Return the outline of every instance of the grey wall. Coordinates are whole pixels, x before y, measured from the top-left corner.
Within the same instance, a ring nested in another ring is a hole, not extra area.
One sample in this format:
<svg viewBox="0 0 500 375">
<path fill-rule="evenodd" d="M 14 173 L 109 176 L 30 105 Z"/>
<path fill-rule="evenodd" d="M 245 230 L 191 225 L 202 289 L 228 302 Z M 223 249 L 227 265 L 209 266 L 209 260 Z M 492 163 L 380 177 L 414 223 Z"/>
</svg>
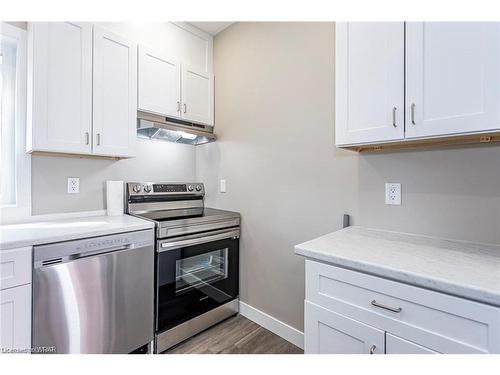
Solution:
<svg viewBox="0 0 500 375">
<path fill-rule="evenodd" d="M 213 206 L 240 211 L 242 215 L 241 260 L 241 300 L 299 329 L 303 328 L 304 271 L 303 260 L 293 254 L 293 245 L 340 228 L 342 213 L 352 213 L 355 224 L 372 227 L 483 242 L 500 243 L 500 146 L 411 151 L 360 155 L 333 147 L 334 107 L 334 25 L 327 23 L 236 23 L 215 37 L 214 63 L 216 79 L 216 128 L 220 141 L 197 149 L 197 176 L 207 184 L 208 197 L 207 203 Z M 384 201 L 384 182 L 402 182 L 403 206 L 385 206 Z M 218 181 L 221 177 L 227 179 L 228 193 L 218 193 Z"/>
<path fill-rule="evenodd" d="M 491 145 L 478 146 L 363 155 L 359 156 L 358 178 L 360 183 L 357 185 L 359 206 L 358 223 L 364 226 L 470 241 L 500 244 L 500 146 Z M 385 182 L 402 182 L 402 206 L 388 206 L 384 204 L 384 186 Z"/>
<path fill-rule="evenodd" d="M 304 288 L 304 274 L 303 259 L 293 254 L 293 245 L 340 228 L 343 212 L 354 213 L 357 185 L 357 155 L 333 148 L 334 94 L 334 26 L 330 23 L 236 23 L 215 38 L 214 62 L 216 81 L 216 130 L 220 140 L 210 145 L 199 147 L 197 151 L 197 174 L 207 185 L 207 205 L 239 211 L 242 215 L 241 258 L 241 300 L 295 327 L 302 329 Z M 219 178 L 227 179 L 227 194 L 217 193 Z"/>
<path fill-rule="evenodd" d="M 96 210 L 105 209 L 105 180 L 141 181 L 190 181 L 195 180 L 195 150 L 192 146 L 156 141 L 148 141 L 139 139 L 137 147 L 137 158 L 115 161 L 111 160 L 46 156 L 32 156 L 32 207 L 33 215 L 41 214 Z M 67 194 L 67 179 L 69 177 L 80 177 L 80 194 Z"/>
</svg>

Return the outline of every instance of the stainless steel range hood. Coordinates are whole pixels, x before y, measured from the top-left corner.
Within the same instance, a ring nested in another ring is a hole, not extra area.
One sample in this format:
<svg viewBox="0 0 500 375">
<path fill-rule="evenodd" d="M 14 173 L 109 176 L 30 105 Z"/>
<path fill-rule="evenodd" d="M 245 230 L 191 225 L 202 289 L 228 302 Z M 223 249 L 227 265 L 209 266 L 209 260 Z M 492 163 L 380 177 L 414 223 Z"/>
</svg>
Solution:
<svg viewBox="0 0 500 375">
<path fill-rule="evenodd" d="M 141 138 L 159 140 L 194 145 L 199 145 L 215 141 L 216 137 L 211 126 L 202 125 L 177 119 L 151 114 L 146 112 L 138 111 L 137 114 L 138 121 L 137 128 L 137 135 Z"/>
</svg>

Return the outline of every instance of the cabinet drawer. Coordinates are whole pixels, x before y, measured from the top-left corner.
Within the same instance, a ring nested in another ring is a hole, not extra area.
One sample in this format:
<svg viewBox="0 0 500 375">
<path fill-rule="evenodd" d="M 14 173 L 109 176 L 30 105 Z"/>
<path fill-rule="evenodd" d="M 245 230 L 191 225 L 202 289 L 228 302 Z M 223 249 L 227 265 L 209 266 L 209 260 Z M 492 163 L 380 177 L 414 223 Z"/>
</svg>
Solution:
<svg viewBox="0 0 500 375">
<path fill-rule="evenodd" d="M 500 352 L 500 309 L 491 306 L 409 285 L 313 261 L 306 260 L 306 299 L 326 308 L 419 343 L 434 350 L 445 353 L 475 353 Z"/>
<path fill-rule="evenodd" d="M 25 247 L 16 249 L 0 251 L 0 290 L 9 288 L 20 285 L 31 283 L 32 255 L 32 247 Z"/>
</svg>

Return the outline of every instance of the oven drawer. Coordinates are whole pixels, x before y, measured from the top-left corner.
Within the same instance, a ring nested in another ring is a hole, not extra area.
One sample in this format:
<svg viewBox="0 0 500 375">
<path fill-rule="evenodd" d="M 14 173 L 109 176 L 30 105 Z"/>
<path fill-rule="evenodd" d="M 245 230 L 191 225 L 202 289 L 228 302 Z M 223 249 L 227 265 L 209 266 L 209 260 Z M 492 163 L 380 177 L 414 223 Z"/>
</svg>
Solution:
<svg viewBox="0 0 500 375">
<path fill-rule="evenodd" d="M 500 308 L 401 283 L 370 275 L 306 259 L 306 299 L 328 309 L 409 339 L 414 339 L 437 351 L 460 353 L 500 352 Z"/>
</svg>

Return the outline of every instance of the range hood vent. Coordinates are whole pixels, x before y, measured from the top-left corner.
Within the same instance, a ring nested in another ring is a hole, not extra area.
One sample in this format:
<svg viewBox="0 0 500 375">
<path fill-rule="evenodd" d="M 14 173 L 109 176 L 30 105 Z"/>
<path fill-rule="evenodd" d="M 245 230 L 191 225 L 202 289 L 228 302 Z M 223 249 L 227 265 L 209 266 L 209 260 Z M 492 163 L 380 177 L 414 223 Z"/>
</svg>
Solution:
<svg viewBox="0 0 500 375">
<path fill-rule="evenodd" d="M 137 114 L 138 121 L 137 126 L 137 135 L 141 138 L 159 140 L 194 145 L 199 145 L 215 141 L 216 137 L 213 131 L 213 127 L 168 117 L 164 117 L 152 114 L 146 112 L 138 111 Z"/>
</svg>

